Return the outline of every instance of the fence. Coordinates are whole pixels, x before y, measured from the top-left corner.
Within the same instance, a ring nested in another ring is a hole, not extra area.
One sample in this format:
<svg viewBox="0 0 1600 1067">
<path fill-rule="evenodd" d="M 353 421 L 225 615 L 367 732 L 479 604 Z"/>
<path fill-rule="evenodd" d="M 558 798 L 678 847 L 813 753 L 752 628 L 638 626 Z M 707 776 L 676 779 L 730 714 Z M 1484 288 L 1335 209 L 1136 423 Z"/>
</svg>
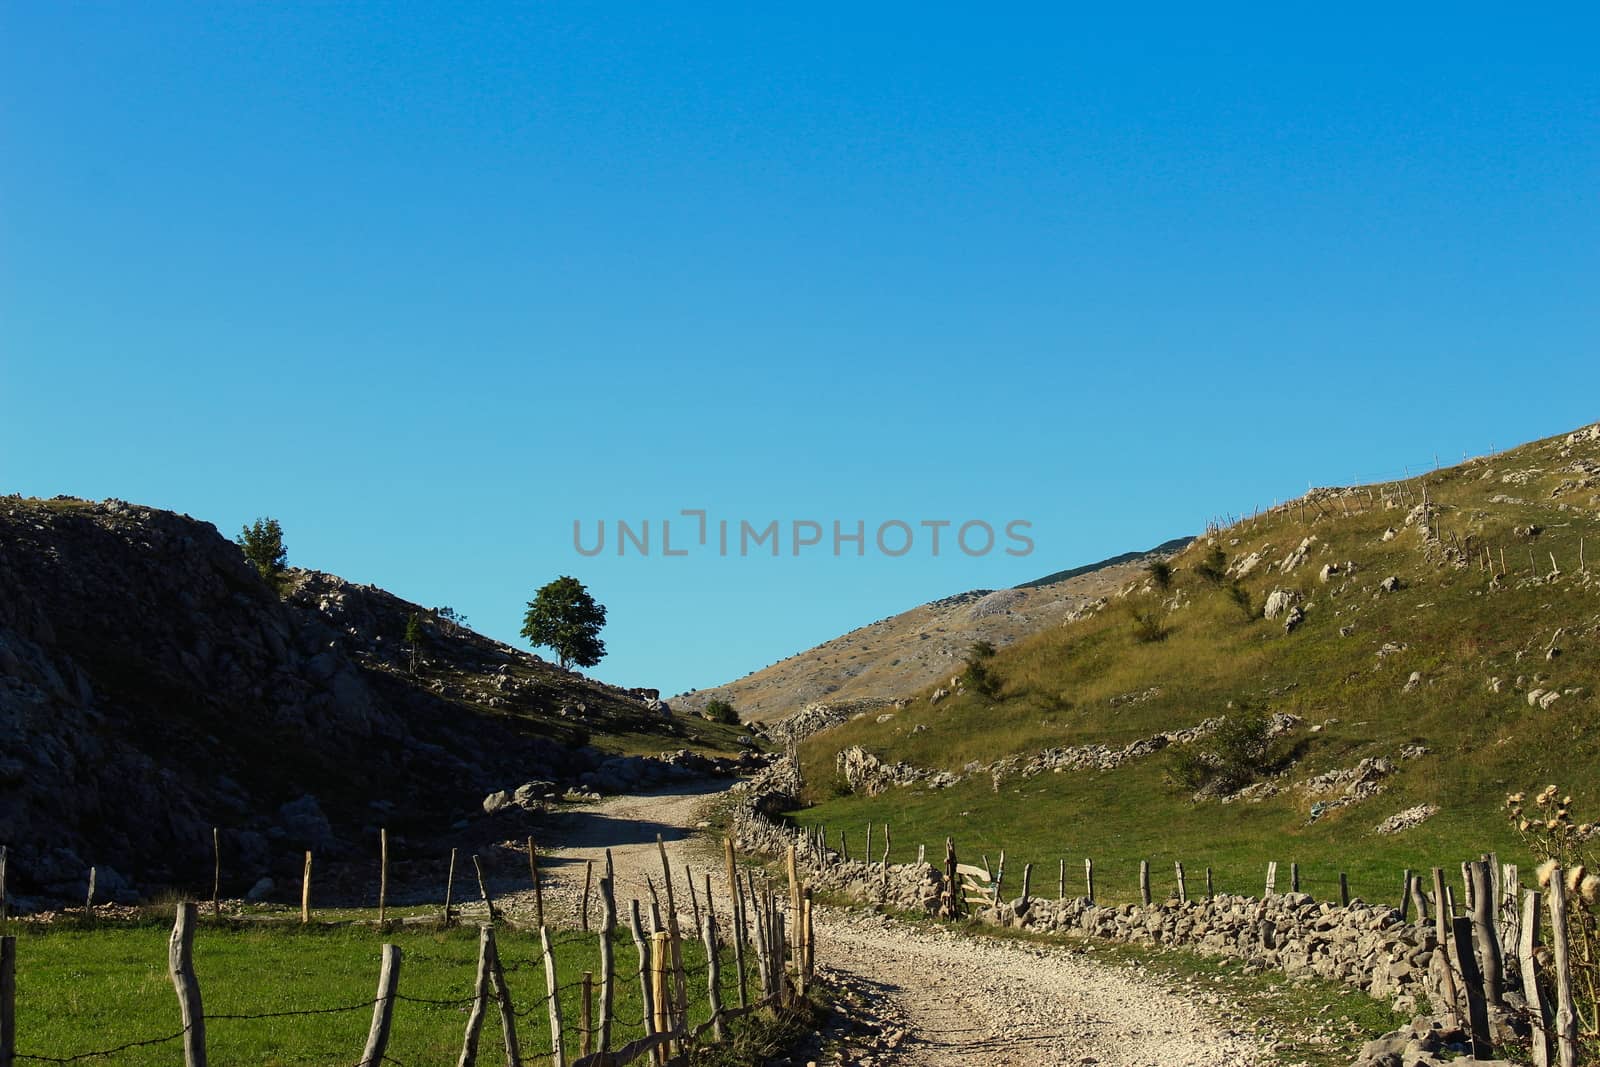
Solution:
<svg viewBox="0 0 1600 1067">
<path fill-rule="evenodd" d="M 1435 944 L 1433 1004 L 1470 1035 L 1475 1058 L 1490 1059 L 1493 1040 L 1491 1013 L 1509 1006 L 1506 993 L 1518 993 L 1527 1005 L 1533 1067 L 1573 1067 L 1579 1060 L 1583 1037 L 1600 1033 L 1600 999 L 1586 970 L 1580 983 L 1575 976 L 1589 962 L 1596 916 L 1586 909 L 1590 890 L 1574 905 L 1572 881 L 1583 869 L 1540 868 L 1538 888 L 1524 887 L 1517 864 L 1502 864 L 1493 853 L 1461 864 L 1460 895 L 1443 868 L 1401 872 L 1392 907 L 1400 923 L 1416 923 L 1417 944 Z M 1033 864 L 1024 864 L 1019 895 L 1011 904 L 1004 901 L 1005 853 L 992 868 L 986 855 L 979 864 L 959 861 L 953 838 L 946 838 L 943 863 L 929 869 L 927 848 L 917 846 L 917 865 L 900 871 L 923 870 L 937 887 L 937 895 L 924 900 L 937 918 L 1021 917 L 1030 911 Z M 858 885 L 877 903 L 890 903 L 889 826 L 883 826 L 884 854 L 852 865 L 844 833 L 837 834 L 838 849 L 831 847 L 827 827 L 789 831 L 823 884 Z M 1139 861 L 1137 914 L 1178 910 L 1216 898 L 1212 867 L 1204 867 L 1204 890 L 1191 897 L 1184 863 L 1174 862 L 1169 895 L 1153 895 L 1150 862 Z M 1300 866 L 1291 862 L 1285 872 L 1270 861 L 1261 882 L 1261 904 L 1301 890 Z M 1095 863 L 1083 860 L 1082 893 L 1074 899 L 1093 908 L 1095 898 Z M 1062 858 L 1057 865 L 1057 901 L 1068 901 L 1068 863 Z M 1338 873 L 1338 906 L 1352 909 L 1348 876 Z M 1584 990 L 1592 1024 L 1580 1035 Z M 855 868 L 843 881 L 829 877 L 834 868 Z"/>
<path fill-rule="evenodd" d="M 492 921 L 479 926 L 479 950 L 473 994 L 453 1001 L 408 997 L 401 988 L 403 954 L 399 945 L 382 944 L 375 996 L 360 1003 L 303 1011 L 250 1014 L 206 1014 L 192 957 L 200 908 L 193 902 L 179 903 L 169 944 L 168 967 L 182 1026 L 174 1033 L 61 1057 L 17 1052 L 15 979 L 17 938 L 0 937 L 0 1067 L 29 1063 L 68 1063 L 99 1059 L 139 1047 L 181 1043 L 186 1067 L 207 1067 L 207 1024 L 223 1021 L 369 1011 L 372 1021 L 355 1067 L 397 1063 L 387 1055 L 398 1001 L 467 1009 L 458 1067 L 475 1064 L 491 1001 L 497 1010 L 506 1064 L 517 1067 L 527 1061 L 517 1034 L 517 1020 L 546 1015 L 550 1042 L 547 1054 L 555 1067 L 619 1067 L 648 1056 L 656 1066 L 679 1061 L 695 1048 L 725 1039 L 728 1022 L 763 1008 L 786 1009 L 805 996 L 815 972 L 810 887 L 801 880 L 793 848 L 787 857 L 788 899 L 783 905 L 773 883 L 751 871 L 741 873 L 731 840 L 725 844 L 727 919 L 737 1005 L 722 1004 L 724 947 L 710 873 L 703 874 L 703 898 L 687 880 L 696 938 L 704 945 L 705 961 L 700 968 L 686 967 L 671 867 L 660 839 L 664 909 L 652 883 L 648 933 L 639 899 L 630 901 L 627 920 L 639 962 L 636 970 L 618 975 L 613 938 L 619 924 L 610 851 L 597 889 L 604 916 L 597 932 L 600 975 L 585 971 L 579 981 L 559 985 L 555 941 L 539 915 L 538 929 L 546 994 L 519 1009 L 512 1001 L 496 943 L 496 908 L 480 882 Z M 614 1010 L 619 981 L 639 984 L 643 1018 L 622 1020 Z M 705 971 L 709 1017 L 697 1024 L 690 1023 L 688 977 Z M 578 991 L 579 1020 L 563 1018 L 562 995 Z M 643 1029 L 641 1037 L 618 1044 L 624 1029 Z M 538 863 L 530 849 L 530 868 L 538 885 Z M 589 937 L 587 923 L 567 940 Z"/>
</svg>

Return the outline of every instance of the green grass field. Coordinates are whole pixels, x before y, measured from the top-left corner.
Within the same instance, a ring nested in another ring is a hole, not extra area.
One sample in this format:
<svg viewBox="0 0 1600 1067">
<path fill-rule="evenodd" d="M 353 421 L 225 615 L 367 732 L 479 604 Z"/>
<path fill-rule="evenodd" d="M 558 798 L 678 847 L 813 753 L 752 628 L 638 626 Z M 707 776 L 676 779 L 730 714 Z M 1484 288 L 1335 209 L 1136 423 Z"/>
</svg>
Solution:
<svg viewBox="0 0 1600 1067">
<path fill-rule="evenodd" d="M 196 933 L 195 966 L 204 999 L 211 1063 L 283 1067 L 357 1062 L 372 1018 L 381 943 L 397 943 L 403 954 L 389 1057 L 407 1066 L 454 1063 L 459 1054 L 477 965 L 477 927 L 395 929 L 384 933 L 370 926 L 206 924 Z M 20 1054 L 63 1058 L 174 1034 L 182 1029 L 166 963 L 170 916 L 139 923 L 47 927 L 12 922 L 8 931 L 17 935 L 17 1040 Z M 496 939 L 517 1013 L 517 1033 L 526 1063 L 547 1055 L 551 1042 L 538 935 L 501 928 Z M 599 974 L 598 934 L 553 932 L 569 1050 L 576 1050 L 580 992 L 574 985 L 585 970 Z M 630 937 L 623 932 L 615 942 L 618 978 L 614 1047 L 643 1034 L 637 957 Z M 684 943 L 691 1023 L 709 1019 L 703 951 L 698 943 Z M 177 1042 L 131 1048 L 101 1061 L 123 1065 L 169 1065 L 179 1057 Z M 484 1024 L 477 1063 L 503 1063 L 498 1015 L 492 1005 Z M 724 1004 L 738 1004 L 731 966 L 724 969 Z M 250 1020 L 222 1016 L 320 1012 Z"/>
</svg>

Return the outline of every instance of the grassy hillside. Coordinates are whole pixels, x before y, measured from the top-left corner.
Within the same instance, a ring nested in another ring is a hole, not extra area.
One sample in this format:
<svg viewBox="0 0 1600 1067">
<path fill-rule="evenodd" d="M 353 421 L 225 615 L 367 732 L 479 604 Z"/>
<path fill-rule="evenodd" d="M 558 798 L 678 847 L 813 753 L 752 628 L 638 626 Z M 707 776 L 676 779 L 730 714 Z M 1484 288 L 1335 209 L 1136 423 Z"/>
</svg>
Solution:
<svg viewBox="0 0 1600 1067">
<path fill-rule="evenodd" d="M 1185 537 L 1144 552 L 1133 552 L 1051 575 L 1006 590 L 972 590 L 937 600 L 859 628 L 727 684 L 673 698 L 674 707 L 698 710 L 714 697 L 730 701 L 744 718 L 760 721 L 784 716 L 811 702 L 889 701 L 951 676 L 972 643 L 982 639 L 1002 647 L 1052 627 L 1114 593 L 1138 575 L 1150 557 L 1166 557 L 1188 542 Z"/>
<path fill-rule="evenodd" d="M 968 684 L 941 700 L 930 687 L 894 715 L 861 717 L 805 741 L 800 752 L 813 803 L 798 819 L 848 829 L 859 842 L 865 821 L 892 822 L 900 856 L 952 834 L 968 849 L 1047 867 L 1052 891 L 1060 857 L 1070 858 L 1069 888 L 1081 881 L 1081 857 L 1095 858 L 1101 896 L 1126 899 L 1135 892 L 1138 859 L 1149 858 L 1159 887 L 1179 859 L 1191 870 L 1215 866 L 1219 888 L 1255 889 L 1267 860 L 1300 861 L 1307 889 L 1331 896 L 1341 869 L 1367 898 L 1397 896 L 1400 867 L 1446 866 L 1496 847 L 1510 860 L 1521 850 L 1502 808 L 1506 793 L 1554 782 L 1573 795 L 1578 818 L 1600 817 L 1600 731 L 1593 690 L 1600 647 L 1600 430 L 1556 437 L 1401 483 L 1321 491 L 1202 538 L 1173 559 L 1170 589 L 1143 575 L 1091 617 L 1052 628 L 999 651 L 985 665 L 992 684 Z M 888 760 L 950 770 L 1052 748 L 1101 744 L 1112 748 L 1218 716 L 1243 717 L 1255 712 L 1299 718 L 1274 743 L 1287 764 L 1241 800 L 1200 799 L 1174 779 L 1177 746 L 1106 770 L 1071 770 L 1026 777 L 1013 768 L 972 773 L 954 787 L 893 786 L 877 797 L 851 795 L 836 767 L 836 753 L 854 744 Z M 1377 794 L 1337 807 L 1343 785 L 1321 794 L 1302 785 L 1315 775 L 1352 768 L 1368 756 L 1394 761 Z M 1419 826 L 1392 836 L 1373 832 L 1387 816 L 1421 803 L 1441 810 Z M 1263 605 L 1279 589 L 1295 599 L 1304 619 L 1287 631 L 1284 616 L 1263 618 Z"/>
</svg>

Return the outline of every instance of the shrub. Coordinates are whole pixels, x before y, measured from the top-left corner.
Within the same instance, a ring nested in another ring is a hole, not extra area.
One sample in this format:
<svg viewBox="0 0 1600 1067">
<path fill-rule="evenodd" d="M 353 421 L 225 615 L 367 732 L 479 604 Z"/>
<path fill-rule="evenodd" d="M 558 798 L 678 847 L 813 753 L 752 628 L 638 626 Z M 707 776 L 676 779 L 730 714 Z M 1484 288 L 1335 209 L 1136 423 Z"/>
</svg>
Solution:
<svg viewBox="0 0 1600 1067">
<path fill-rule="evenodd" d="M 1204 581 L 1213 584 L 1220 584 L 1226 579 L 1226 556 L 1220 546 L 1212 546 L 1201 560 L 1194 567 L 1195 574 Z"/>
<path fill-rule="evenodd" d="M 999 695 L 1001 684 L 1000 679 L 988 664 L 995 654 L 995 646 L 987 640 L 979 640 L 970 647 L 962 677 L 963 682 L 966 687 L 986 697 L 994 698 Z"/>
<path fill-rule="evenodd" d="M 1227 595 L 1240 609 L 1246 619 L 1254 619 L 1255 610 L 1248 590 L 1236 580 L 1227 586 Z"/>
<path fill-rule="evenodd" d="M 1145 569 L 1153 584 L 1160 590 L 1166 590 L 1171 587 L 1173 572 L 1170 562 L 1163 560 L 1153 560 L 1147 564 Z"/>
<path fill-rule="evenodd" d="M 1165 639 L 1169 632 L 1165 626 L 1161 612 L 1158 608 L 1132 609 L 1133 633 L 1134 639 L 1141 644 L 1155 643 Z"/>
<path fill-rule="evenodd" d="M 740 721 L 738 714 L 731 703 L 719 698 L 714 698 L 707 703 L 704 710 L 703 717 L 713 722 L 729 725 L 737 725 Z"/>
<path fill-rule="evenodd" d="M 280 523 L 274 518 L 258 518 L 254 524 L 244 527 L 235 542 L 241 547 L 246 558 L 275 591 L 281 593 L 284 583 L 287 555 Z"/>
<path fill-rule="evenodd" d="M 1171 772 L 1174 779 L 1187 790 L 1231 793 L 1279 769 L 1285 757 L 1272 738 L 1270 718 L 1258 710 L 1243 710 L 1230 716 L 1212 733 L 1177 750 L 1172 757 Z"/>
</svg>

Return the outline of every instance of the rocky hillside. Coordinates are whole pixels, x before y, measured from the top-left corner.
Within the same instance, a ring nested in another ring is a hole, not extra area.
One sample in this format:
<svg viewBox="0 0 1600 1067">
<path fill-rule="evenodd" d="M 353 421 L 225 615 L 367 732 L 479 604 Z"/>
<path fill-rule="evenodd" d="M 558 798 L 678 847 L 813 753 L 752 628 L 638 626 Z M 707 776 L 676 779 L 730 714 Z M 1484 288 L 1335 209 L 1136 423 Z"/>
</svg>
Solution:
<svg viewBox="0 0 1600 1067">
<path fill-rule="evenodd" d="M 81 899 L 89 864 L 97 865 L 101 897 L 210 882 L 212 826 L 222 828 L 226 891 L 242 892 L 263 875 L 291 872 L 306 847 L 335 863 L 380 823 L 391 828 L 391 841 L 476 832 L 489 796 L 503 792 L 515 814 L 572 785 L 619 782 L 628 754 L 689 747 L 724 753 L 741 749 L 738 730 L 673 716 L 655 692 L 608 687 L 457 626 L 375 587 L 353 585 L 328 574 L 295 571 L 281 599 L 213 526 L 189 517 L 123 503 L 0 498 L 0 843 L 10 848 L 10 892 L 23 897 Z M 403 633 L 413 612 L 425 620 L 415 675 Z"/>
<path fill-rule="evenodd" d="M 780 718 L 814 702 L 886 702 L 948 678 L 961 664 L 970 646 L 983 639 L 1001 648 L 1029 635 L 1080 617 L 1141 575 L 1143 566 L 1152 558 L 1164 558 L 1190 543 L 1182 537 L 1145 552 L 1131 552 L 1095 563 L 1055 573 L 1017 587 L 1000 590 L 972 590 L 946 597 L 861 627 L 732 682 L 674 697 L 674 706 L 698 709 L 715 697 L 730 701 L 742 716 L 759 721 Z"/>
</svg>

